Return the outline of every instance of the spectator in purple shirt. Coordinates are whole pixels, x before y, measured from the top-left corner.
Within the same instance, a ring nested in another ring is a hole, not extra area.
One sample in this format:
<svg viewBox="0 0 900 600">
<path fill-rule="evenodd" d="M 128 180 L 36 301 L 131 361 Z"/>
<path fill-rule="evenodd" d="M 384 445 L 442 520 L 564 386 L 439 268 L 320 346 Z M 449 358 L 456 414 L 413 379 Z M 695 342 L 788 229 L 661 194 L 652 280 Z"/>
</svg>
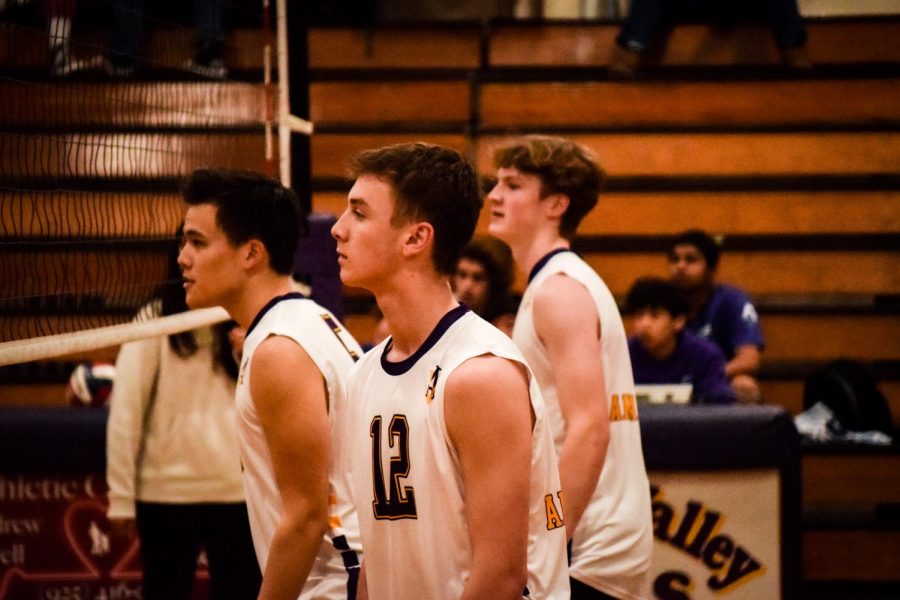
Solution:
<svg viewBox="0 0 900 600">
<path fill-rule="evenodd" d="M 715 342 L 723 352 L 727 360 L 725 372 L 733 387 L 739 401 L 751 403 L 760 402 L 760 391 L 756 376 L 760 367 L 764 341 L 756 309 L 745 292 L 737 287 L 715 282 L 720 252 L 719 244 L 708 234 L 700 230 L 689 230 L 679 235 L 670 248 L 669 259 L 671 279 L 684 295 L 688 303 L 687 328 L 700 337 Z"/>
<path fill-rule="evenodd" d="M 691 402 L 695 404 L 730 404 L 736 401 L 735 394 L 725 375 L 725 357 L 714 343 L 701 339 L 685 328 L 686 322 L 687 302 L 675 286 L 665 279 L 648 277 L 637 280 L 628 292 L 624 311 L 630 322 L 633 334 L 628 341 L 635 384 L 692 384 Z"/>
</svg>

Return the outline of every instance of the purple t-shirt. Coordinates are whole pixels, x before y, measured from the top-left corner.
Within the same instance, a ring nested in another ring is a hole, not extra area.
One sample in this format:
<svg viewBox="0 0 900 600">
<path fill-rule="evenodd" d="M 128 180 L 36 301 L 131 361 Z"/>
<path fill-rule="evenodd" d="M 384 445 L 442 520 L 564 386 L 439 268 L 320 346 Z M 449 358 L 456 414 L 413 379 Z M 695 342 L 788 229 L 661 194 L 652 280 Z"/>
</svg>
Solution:
<svg viewBox="0 0 900 600">
<path fill-rule="evenodd" d="M 709 302 L 703 307 L 695 317 L 688 322 L 686 328 L 701 338 L 710 340 L 717 344 L 728 360 L 734 357 L 736 348 L 746 345 L 757 346 L 761 351 L 764 347 L 764 340 L 756 310 L 746 293 L 738 288 L 725 284 L 716 284 Z"/>
<path fill-rule="evenodd" d="M 720 349 L 710 341 L 703 340 L 686 330 L 679 334 L 675 350 L 668 358 L 660 361 L 650 355 L 635 336 L 630 337 L 628 342 L 635 384 L 675 384 L 688 383 L 692 384 L 692 404 L 721 404 L 734 403 L 736 399 L 733 391 L 725 375 L 725 359 Z"/>
</svg>

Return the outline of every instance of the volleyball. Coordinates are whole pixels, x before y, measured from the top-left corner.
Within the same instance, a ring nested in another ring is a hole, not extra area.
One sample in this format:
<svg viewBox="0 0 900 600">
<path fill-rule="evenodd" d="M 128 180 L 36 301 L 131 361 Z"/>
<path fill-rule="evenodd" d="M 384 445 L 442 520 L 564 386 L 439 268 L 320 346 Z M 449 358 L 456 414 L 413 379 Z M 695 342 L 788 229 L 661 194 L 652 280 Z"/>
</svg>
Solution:
<svg viewBox="0 0 900 600">
<path fill-rule="evenodd" d="M 70 376 L 66 390 L 66 398 L 71 406 L 80 407 L 95 407 L 106 406 L 112 389 L 115 375 L 115 367 L 111 363 L 81 363 L 77 365 Z"/>
</svg>

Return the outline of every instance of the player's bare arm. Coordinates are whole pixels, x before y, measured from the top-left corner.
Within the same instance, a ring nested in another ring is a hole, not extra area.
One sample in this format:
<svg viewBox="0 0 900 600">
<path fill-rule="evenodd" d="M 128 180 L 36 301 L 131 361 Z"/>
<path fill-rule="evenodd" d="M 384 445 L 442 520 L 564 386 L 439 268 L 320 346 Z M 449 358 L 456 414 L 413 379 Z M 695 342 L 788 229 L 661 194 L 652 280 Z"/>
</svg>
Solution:
<svg viewBox="0 0 900 600">
<path fill-rule="evenodd" d="M 600 345 L 601 327 L 594 302 L 586 288 L 571 278 L 560 274 L 547 279 L 535 295 L 533 312 L 536 332 L 547 350 L 558 392 L 559 403 L 566 426 L 566 435 L 559 457 L 559 469 L 564 498 L 564 516 L 569 540 L 586 508 L 597 485 L 605 459 L 610 437 L 604 373 Z"/>
<path fill-rule="evenodd" d="M 270 451 L 276 480 L 283 501 L 283 515 L 272 541 L 267 562 L 263 570 L 263 581 L 259 598 L 267 600 L 296 600 L 311 569 L 327 527 L 329 482 L 329 432 L 326 391 L 321 373 L 304 350 L 294 340 L 273 335 L 260 344 L 253 356 L 251 390 Z"/>
<path fill-rule="evenodd" d="M 445 392 L 445 419 L 449 435 L 458 453 L 466 494 L 466 513 L 473 556 L 471 572 L 462 595 L 463 599 L 498 598 L 520 598 L 527 579 L 527 561 L 532 419 L 527 377 L 523 367 L 503 358 L 488 355 L 470 359 L 456 369 L 448 380 Z"/>
</svg>

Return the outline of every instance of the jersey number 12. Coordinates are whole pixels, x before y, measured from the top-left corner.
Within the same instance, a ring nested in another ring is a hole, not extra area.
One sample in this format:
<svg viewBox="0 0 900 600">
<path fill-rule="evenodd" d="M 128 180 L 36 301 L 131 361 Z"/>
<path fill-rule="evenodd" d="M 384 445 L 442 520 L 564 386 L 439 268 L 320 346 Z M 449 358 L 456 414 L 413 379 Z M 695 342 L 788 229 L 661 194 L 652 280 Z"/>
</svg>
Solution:
<svg viewBox="0 0 900 600">
<path fill-rule="evenodd" d="M 408 445 L 408 424 L 405 415 L 394 415 L 388 427 L 387 435 L 389 448 L 397 448 L 397 455 L 390 457 L 390 469 L 387 488 L 382 465 L 382 418 L 380 415 L 373 418 L 370 428 L 372 444 L 373 488 L 374 492 L 373 511 L 375 519 L 417 519 L 414 488 L 410 486 L 401 486 L 401 480 L 408 476 L 410 467 Z"/>
</svg>

